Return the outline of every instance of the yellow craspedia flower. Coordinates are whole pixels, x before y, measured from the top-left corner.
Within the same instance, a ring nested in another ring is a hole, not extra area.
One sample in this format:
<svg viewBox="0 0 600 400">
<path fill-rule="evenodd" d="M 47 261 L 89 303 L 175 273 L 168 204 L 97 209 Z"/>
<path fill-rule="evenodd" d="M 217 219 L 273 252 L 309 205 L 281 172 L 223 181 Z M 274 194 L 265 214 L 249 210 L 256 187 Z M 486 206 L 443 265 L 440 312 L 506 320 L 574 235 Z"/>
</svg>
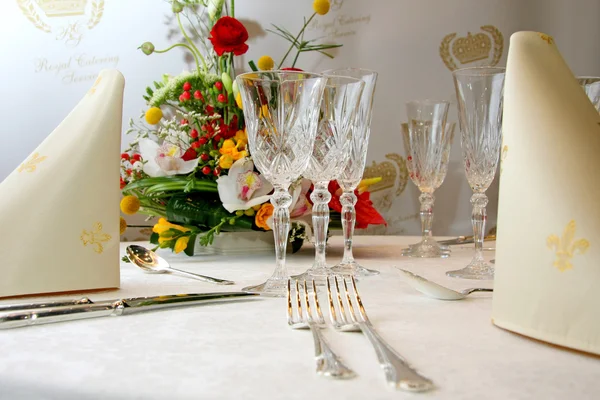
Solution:
<svg viewBox="0 0 600 400">
<path fill-rule="evenodd" d="M 188 243 L 190 239 L 190 236 L 183 236 L 179 238 L 178 238 L 176 242 L 174 247 L 174 251 L 175 253 L 179 253 L 183 251 L 187 248 Z"/>
<path fill-rule="evenodd" d="M 328 0 L 314 0 L 313 4 L 313 8 L 316 13 L 320 15 L 326 15 L 328 12 L 330 8 L 330 1 Z"/>
<path fill-rule="evenodd" d="M 140 207 L 140 203 L 139 199 L 135 196 L 131 195 L 130 195 L 123 197 L 123 198 L 120 203 L 120 208 L 123 213 L 128 215 L 132 215 L 136 213 L 139 209 Z"/>
<path fill-rule="evenodd" d="M 238 107 L 238 108 L 243 109 L 243 105 L 242 100 L 241 93 L 238 92 L 235 98 L 236 103 Z"/>
<path fill-rule="evenodd" d="M 260 70 L 272 70 L 274 67 L 274 61 L 270 56 L 266 55 L 264 55 L 258 59 L 257 65 Z"/>
<path fill-rule="evenodd" d="M 155 125 L 159 123 L 163 116 L 162 110 L 158 107 L 152 107 L 146 111 L 145 115 L 145 119 L 147 123 L 151 125 Z"/>
<path fill-rule="evenodd" d="M 123 235 L 125 232 L 127 228 L 127 223 L 123 217 L 120 217 L 120 235 Z"/>
</svg>

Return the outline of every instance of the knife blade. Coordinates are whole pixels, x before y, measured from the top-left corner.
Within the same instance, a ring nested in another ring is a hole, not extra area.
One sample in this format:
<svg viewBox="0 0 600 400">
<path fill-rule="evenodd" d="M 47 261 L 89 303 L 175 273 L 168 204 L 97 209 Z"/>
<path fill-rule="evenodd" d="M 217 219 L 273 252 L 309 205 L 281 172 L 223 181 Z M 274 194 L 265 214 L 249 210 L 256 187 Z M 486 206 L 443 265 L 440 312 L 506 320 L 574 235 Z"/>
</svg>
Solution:
<svg viewBox="0 0 600 400">
<path fill-rule="evenodd" d="M 452 239 L 445 240 L 439 241 L 436 243 L 443 245 L 454 245 L 469 244 L 474 243 L 474 237 L 472 236 L 459 236 L 459 237 Z M 489 235 L 484 237 L 484 241 L 495 241 L 496 239 L 496 235 Z"/>
<path fill-rule="evenodd" d="M 245 300 L 258 296 L 257 294 L 240 292 L 217 292 L 213 293 L 171 295 L 161 296 L 128 298 L 95 302 L 83 303 L 67 305 L 53 306 L 48 303 L 35 303 L 27 306 L 39 306 L 31 309 L 9 309 L 10 305 L 4 308 L 10 311 L 0 313 L 0 329 L 7 329 L 42 324 L 108 316 L 118 316 L 153 310 L 205 304 L 209 304 Z"/>
</svg>

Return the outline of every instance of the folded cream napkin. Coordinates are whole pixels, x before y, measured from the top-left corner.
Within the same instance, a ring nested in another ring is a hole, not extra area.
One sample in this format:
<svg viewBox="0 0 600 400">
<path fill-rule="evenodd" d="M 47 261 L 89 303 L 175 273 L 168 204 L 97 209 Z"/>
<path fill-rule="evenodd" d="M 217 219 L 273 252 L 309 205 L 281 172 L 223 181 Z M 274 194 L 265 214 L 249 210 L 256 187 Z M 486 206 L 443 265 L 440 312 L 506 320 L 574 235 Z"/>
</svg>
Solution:
<svg viewBox="0 0 600 400">
<path fill-rule="evenodd" d="M 124 79 L 120 72 L 113 70 L 104 70 L 78 105 L 30 156 L 0 184 L 0 297 L 55 292 L 118 287 L 120 282 L 119 267 L 119 162 Z"/>
<path fill-rule="evenodd" d="M 534 32 L 518 32 L 511 37 L 504 90 L 503 142 L 501 172 L 493 308 L 493 322 L 500 327 L 544 341 L 600 355 L 600 206 L 600 186 L 597 174 L 600 170 L 600 116 L 571 72 L 550 36 Z"/>
</svg>

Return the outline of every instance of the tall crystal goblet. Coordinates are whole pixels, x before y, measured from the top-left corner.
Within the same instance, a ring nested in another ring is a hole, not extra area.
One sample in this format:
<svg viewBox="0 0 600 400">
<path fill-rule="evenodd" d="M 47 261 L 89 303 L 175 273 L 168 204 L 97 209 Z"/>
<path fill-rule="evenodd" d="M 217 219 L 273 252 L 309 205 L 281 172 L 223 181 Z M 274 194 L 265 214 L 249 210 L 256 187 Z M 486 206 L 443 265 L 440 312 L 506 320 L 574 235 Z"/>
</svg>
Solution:
<svg viewBox="0 0 600 400">
<path fill-rule="evenodd" d="M 321 105 L 321 116 L 313 150 L 308 167 L 302 175 L 311 181 L 314 187 L 310 197 L 313 203 L 312 212 L 313 231 L 315 244 L 315 257 L 312 267 L 296 278 L 313 279 L 320 281 L 333 273 L 326 263 L 326 243 L 329 220 L 329 203 L 331 196 L 328 187 L 330 181 L 338 178 L 346 164 L 349 155 L 352 136 L 352 128 L 365 83 L 359 79 L 349 77 L 324 75 L 328 78 Z"/>
<path fill-rule="evenodd" d="M 407 168 L 411 179 L 421 192 L 419 198 L 422 229 L 422 238 L 420 242 L 403 250 L 403 255 L 412 257 L 431 258 L 444 258 L 449 256 L 450 252 L 448 248 L 443 248 L 434 240 L 432 232 L 434 193 L 442 184 L 446 176 L 453 137 L 454 124 L 446 124 L 449 103 L 445 101 L 423 100 L 408 102 L 406 106 L 409 123 L 403 133 L 407 138 L 408 147 Z"/>
<path fill-rule="evenodd" d="M 285 261 L 290 222 L 289 208 L 292 202 L 292 197 L 288 191 L 290 185 L 300 177 L 308 165 L 313 148 L 318 125 L 321 100 L 327 79 L 321 75 L 307 72 L 283 71 L 271 71 L 241 74 L 236 79 L 241 93 L 249 147 L 256 168 L 274 186 L 274 192 L 270 200 L 274 207 L 273 220 L 273 230 L 275 242 L 276 266 L 274 273 L 266 282 L 256 286 L 246 287 L 244 291 L 270 296 L 281 297 L 286 295 L 288 274 Z"/>
<path fill-rule="evenodd" d="M 343 68 L 325 71 L 328 76 L 345 76 L 360 79 L 365 83 L 358 108 L 355 121 L 351 128 L 352 138 L 346 165 L 337 181 L 343 191 L 340 200 L 342 207 L 342 226 L 344 237 L 344 253 L 342 261 L 331 269 L 337 274 L 359 276 L 377 275 L 378 271 L 367 269 L 360 265 L 354 258 L 352 250 L 353 236 L 356 221 L 355 208 L 357 198 L 354 192 L 361 180 L 365 166 L 369 140 L 373 101 L 378 73 L 370 70 L 354 68 Z"/>
<path fill-rule="evenodd" d="M 494 274 L 494 266 L 484 261 L 482 248 L 485 229 L 487 197 L 485 193 L 493 180 L 497 169 L 502 138 L 503 91 L 504 87 L 505 69 L 497 67 L 476 67 L 454 70 L 453 75 L 458 103 L 458 110 L 461 133 L 461 140 L 463 159 L 467 179 L 471 188 L 474 193 L 470 200 L 473 208 L 471 221 L 473 228 L 475 247 L 475 256 L 464 269 L 446 272 L 448 276 L 470 279 L 492 279 Z"/>
<path fill-rule="evenodd" d="M 600 113 L 600 77 L 577 77 L 578 82 L 582 87 L 588 96 L 589 99 Z"/>
</svg>

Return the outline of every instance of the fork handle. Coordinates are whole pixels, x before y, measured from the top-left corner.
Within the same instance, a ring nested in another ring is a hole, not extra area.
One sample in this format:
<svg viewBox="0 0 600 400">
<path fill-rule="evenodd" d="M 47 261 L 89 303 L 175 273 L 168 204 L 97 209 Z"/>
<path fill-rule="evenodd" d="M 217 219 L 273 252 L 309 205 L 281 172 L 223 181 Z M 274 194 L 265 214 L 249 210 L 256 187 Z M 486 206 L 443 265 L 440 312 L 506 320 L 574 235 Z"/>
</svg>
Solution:
<svg viewBox="0 0 600 400">
<path fill-rule="evenodd" d="M 373 346 L 381 366 L 385 370 L 386 381 L 398 389 L 415 392 L 422 392 L 430 390 L 434 387 L 433 382 L 427 378 L 421 375 L 409 365 L 405 359 L 401 356 L 388 344 L 382 339 L 369 322 L 359 322 L 358 324 L 361 330 L 368 338 Z"/>
<path fill-rule="evenodd" d="M 320 330 L 320 328 L 313 323 L 307 323 L 313 335 L 315 349 L 316 369 L 317 373 L 324 376 L 339 379 L 349 379 L 356 376 L 355 372 L 344 364 L 340 358 L 336 355 L 327 342 Z"/>
</svg>

